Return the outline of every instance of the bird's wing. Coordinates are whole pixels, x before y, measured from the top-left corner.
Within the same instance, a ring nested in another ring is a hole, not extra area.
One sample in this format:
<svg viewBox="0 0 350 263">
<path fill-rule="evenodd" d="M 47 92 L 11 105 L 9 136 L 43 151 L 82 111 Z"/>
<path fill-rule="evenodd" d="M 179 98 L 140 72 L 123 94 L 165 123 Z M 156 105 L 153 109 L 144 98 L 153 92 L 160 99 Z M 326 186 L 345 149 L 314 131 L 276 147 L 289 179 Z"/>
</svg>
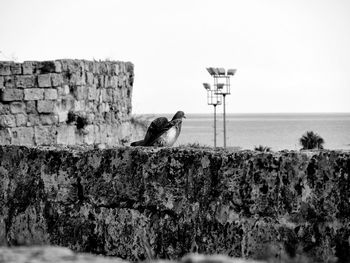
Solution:
<svg viewBox="0 0 350 263">
<path fill-rule="evenodd" d="M 176 137 L 178 137 L 181 131 L 182 121 L 181 119 L 175 119 L 177 120 L 173 120 L 168 123 L 172 126 L 175 126 L 176 128 Z"/>
<path fill-rule="evenodd" d="M 145 145 L 149 145 L 152 144 L 155 139 L 156 139 L 163 133 L 172 127 L 172 125 L 168 120 L 168 119 L 164 117 L 160 117 L 152 121 L 146 133 L 144 140 Z"/>
</svg>

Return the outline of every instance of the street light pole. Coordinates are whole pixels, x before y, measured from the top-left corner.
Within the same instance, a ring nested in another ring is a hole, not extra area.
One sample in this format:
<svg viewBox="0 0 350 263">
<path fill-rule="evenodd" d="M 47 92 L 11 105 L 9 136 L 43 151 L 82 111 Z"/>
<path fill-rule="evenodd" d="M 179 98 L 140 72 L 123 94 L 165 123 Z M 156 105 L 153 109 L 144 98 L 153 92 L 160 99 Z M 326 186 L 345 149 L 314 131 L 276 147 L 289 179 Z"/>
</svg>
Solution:
<svg viewBox="0 0 350 263">
<path fill-rule="evenodd" d="M 216 90 L 212 89 L 211 88 L 210 84 L 206 83 L 203 83 L 203 85 L 207 92 L 207 104 L 209 105 L 213 105 L 214 107 L 214 146 L 216 149 L 216 134 L 217 136 L 216 129 L 216 106 L 221 104 L 221 99 Z"/>
<path fill-rule="evenodd" d="M 226 111 L 225 100 L 226 94 L 223 94 L 223 121 L 224 137 L 224 148 L 226 148 Z"/>
<path fill-rule="evenodd" d="M 234 75 L 236 73 L 236 69 L 228 69 L 226 74 L 226 72 L 224 68 L 218 68 L 210 67 L 206 69 L 209 73 L 214 79 L 214 90 L 215 94 L 220 95 L 222 95 L 223 99 L 223 115 L 224 143 L 224 148 L 226 148 L 226 99 L 226 95 L 230 95 L 230 77 Z M 227 81 L 224 83 L 219 83 L 219 79 L 224 79 Z"/>
<path fill-rule="evenodd" d="M 216 106 L 218 105 L 214 104 L 214 148 L 216 148 L 216 133 L 217 135 L 216 130 Z"/>
</svg>

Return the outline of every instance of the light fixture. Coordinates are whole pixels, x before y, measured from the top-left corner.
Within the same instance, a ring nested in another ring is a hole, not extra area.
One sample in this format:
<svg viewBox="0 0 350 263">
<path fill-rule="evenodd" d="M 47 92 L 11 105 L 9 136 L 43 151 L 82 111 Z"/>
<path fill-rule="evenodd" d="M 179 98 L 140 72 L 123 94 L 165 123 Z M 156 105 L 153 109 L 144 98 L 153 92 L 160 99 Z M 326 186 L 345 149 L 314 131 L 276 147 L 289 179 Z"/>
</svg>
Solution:
<svg viewBox="0 0 350 263">
<path fill-rule="evenodd" d="M 236 69 L 228 69 L 227 71 L 227 75 L 230 76 L 231 76 L 235 75 L 236 71 Z"/>
<path fill-rule="evenodd" d="M 206 90 L 210 90 L 210 84 L 206 83 L 203 83 L 203 85 Z"/>
<path fill-rule="evenodd" d="M 217 69 L 218 71 L 218 75 L 224 76 L 225 74 L 225 69 L 223 68 L 219 68 Z"/>
<path fill-rule="evenodd" d="M 214 76 L 216 75 L 220 75 L 219 74 L 218 68 L 212 68 L 213 72 L 214 72 Z"/>
<path fill-rule="evenodd" d="M 208 67 L 210 68 L 207 68 L 207 70 L 211 76 L 215 75 L 215 74 L 212 67 Z"/>
<path fill-rule="evenodd" d="M 217 85 L 216 86 L 218 90 L 222 90 L 225 84 L 223 83 L 217 83 Z"/>
</svg>

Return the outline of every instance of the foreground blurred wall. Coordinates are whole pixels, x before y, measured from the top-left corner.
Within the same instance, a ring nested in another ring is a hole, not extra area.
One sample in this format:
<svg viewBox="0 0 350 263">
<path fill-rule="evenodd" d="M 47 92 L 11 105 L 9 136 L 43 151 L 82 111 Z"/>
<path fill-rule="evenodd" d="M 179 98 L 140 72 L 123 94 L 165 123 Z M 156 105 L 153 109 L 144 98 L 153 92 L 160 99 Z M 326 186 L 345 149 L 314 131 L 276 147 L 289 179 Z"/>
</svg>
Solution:
<svg viewBox="0 0 350 263">
<path fill-rule="evenodd" d="M 153 258 L 178 258 L 189 252 L 196 252 L 210 254 L 219 253 L 237 257 L 257 258 L 276 257 L 297 257 L 301 255 L 322 262 L 332 262 L 337 258 L 347 263 L 350 259 L 350 153 L 326 151 L 305 153 L 295 152 L 261 153 L 246 151 L 232 153 L 219 150 L 184 148 L 164 148 L 158 149 L 122 147 L 102 150 L 82 148 L 36 147 L 0 146 L 0 245 L 40 245 L 45 244 L 65 246 L 74 250 L 116 256 L 133 261 L 145 259 L 149 255 Z"/>
<path fill-rule="evenodd" d="M 136 126 L 130 121 L 132 92 L 134 76 L 134 67 L 132 63 L 128 62 L 72 60 L 65 59 L 52 61 L 27 61 L 22 63 L 6 62 L 0 62 L 0 145 L 40 145 L 63 144 L 67 145 L 82 144 L 95 144 L 120 145 L 130 141 L 132 134 L 138 134 L 133 130 Z"/>
</svg>

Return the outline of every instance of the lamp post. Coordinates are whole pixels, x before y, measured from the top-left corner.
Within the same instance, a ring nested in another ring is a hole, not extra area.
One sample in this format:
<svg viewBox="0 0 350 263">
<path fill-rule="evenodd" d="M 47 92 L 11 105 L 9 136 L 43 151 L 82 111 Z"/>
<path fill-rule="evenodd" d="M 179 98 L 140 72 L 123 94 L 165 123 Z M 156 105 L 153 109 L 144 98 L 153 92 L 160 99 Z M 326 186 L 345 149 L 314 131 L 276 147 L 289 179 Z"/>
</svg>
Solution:
<svg viewBox="0 0 350 263">
<path fill-rule="evenodd" d="M 223 118 L 224 138 L 224 148 L 226 148 L 226 102 L 225 104 L 226 95 L 230 95 L 230 77 L 236 74 L 236 69 L 228 69 L 226 73 L 224 68 L 218 68 L 210 67 L 206 69 L 209 73 L 214 79 L 214 89 L 216 94 L 218 95 L 222 95 L 223 99 Z M 224 82 L 224 83 L 220 82 L 223 78 Z"/>
<path fill-rule="evenodd" d="M 216 106 L 221 104 L 221 99 L 219 95 L 216 91 L 217 90 L 211 89 L 211 88 L 210 84 L 206 83 L 203 83 L 203 85 L 207 92 L 207 104 L 209 105 L 213 105 L 214 107 L 214 147 L 216 147 L 216 110 Z"/>
</svg>

